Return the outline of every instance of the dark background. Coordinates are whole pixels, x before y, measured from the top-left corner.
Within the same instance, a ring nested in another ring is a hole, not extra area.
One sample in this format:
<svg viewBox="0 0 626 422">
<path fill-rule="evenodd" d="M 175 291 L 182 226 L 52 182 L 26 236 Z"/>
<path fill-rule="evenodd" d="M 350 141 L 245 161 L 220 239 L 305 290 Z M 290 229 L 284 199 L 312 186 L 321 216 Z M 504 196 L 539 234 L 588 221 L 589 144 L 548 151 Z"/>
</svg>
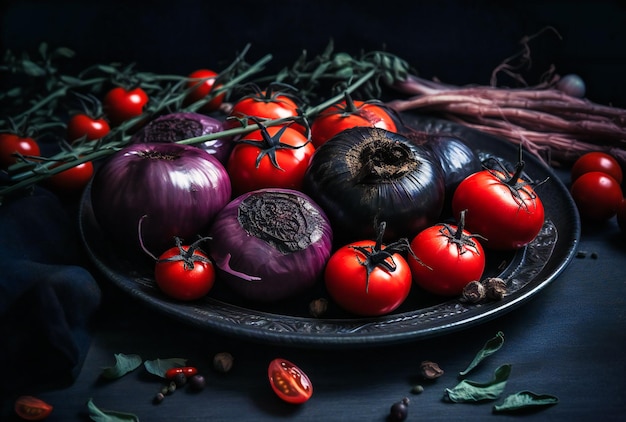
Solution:
<svg viewBox="0 0 626 422">
<path fill-rule="evenodd" d="M 139 70 L 166 73 L 186 74 L 202 66 L 221 70 L 250 42 L 252 47 L 247 57 L 250 62 L 268 53 L 275 57 L 270 66 L 278 68 L 292 64 L 304 49 L 311 56 L 321 53 L 332 37 L 338 50 L 356 54 L 363 51 L 384 49 L 407 60 L 421 76 L 455 84 L 488 84 L 494 68 L 508 57 L 520 51 L 520 40 L 548 26 L 554 27 L 563 39 L 548 31 L 531 43 L 533 65 L 525 75 L 530 84 L 537 83 L 541 75 L 554 63 L 559 74 L 576 73 L 586 80 L 588 97 L 595 102 L 624 106 L 626 89 L 626 6 L 621 1 L 412 1 L 339 1 L 317 0 L 238 1 L 158 0 L 85 2 L 81 0 L 15 0 L 1 2 L 0 45 L 2 50 L 35 52 L 38 44 L 45 40 L 52 47 L 65 46 L 77 51 L 76 66 L 111 62 L 136 63 Z"/>
</svg>

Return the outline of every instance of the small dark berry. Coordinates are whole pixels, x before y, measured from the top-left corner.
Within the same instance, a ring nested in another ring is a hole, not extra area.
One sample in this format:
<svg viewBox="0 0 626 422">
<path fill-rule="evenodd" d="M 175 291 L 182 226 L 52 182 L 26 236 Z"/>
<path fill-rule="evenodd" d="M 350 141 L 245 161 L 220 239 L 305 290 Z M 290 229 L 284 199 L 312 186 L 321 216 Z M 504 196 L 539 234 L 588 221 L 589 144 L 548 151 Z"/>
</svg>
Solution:
<svg viewBox="0 0 626 422">
<path fill-rule="evenodd" d="M 400 422 L 405 420 L 408 415 L 408 411 L 409 399 L 405 397 L 400 401 L 393 404 L 390 409 L 389 421 L 396 422 Z"/>
<path fill-rule="evenodd" d="M 192 389 L 197 391 L 201 390 L 206 386 L 206 382 L 205 377 L 199 374 L 196 374 L 189 378 L 188 381 L 189 385 Z"/>
<path fill-rule="evenodd" d="M 177 373 L 172 380 L 176 385 L 178 387 L 184 386 L 187 381 L 187 376 L 183 373 Z"/>
<path fill-rule="evenodd" d="M 161 403 L 165 398 L 165 395 L 161 392 L 160 392 L 156 394 L 154 398 L 154 403 L 157 404 Z"/>
</svg>

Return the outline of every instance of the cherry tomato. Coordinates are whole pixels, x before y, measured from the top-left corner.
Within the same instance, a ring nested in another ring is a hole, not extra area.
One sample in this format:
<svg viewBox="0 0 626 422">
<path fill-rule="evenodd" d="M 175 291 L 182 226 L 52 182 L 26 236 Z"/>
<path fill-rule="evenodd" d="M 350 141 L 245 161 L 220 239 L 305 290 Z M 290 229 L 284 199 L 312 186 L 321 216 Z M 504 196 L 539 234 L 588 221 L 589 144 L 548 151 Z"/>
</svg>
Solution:
<svg viewBox="0 0 626 422">
<path fill-rule="evenodd" d="M 254 93 L 243 97 L 234 104 L 230 113 L 230 117 L 238 118 L 226 120 L 225 126 L 230 128 L 239 126 L 237 119 L 243 119 L 251 116 L 263 119 L 273 120 L 283 118 L 295 117 L 299 115 L 299 108 L 297 103 L 293 96 L 283 92 L 275 90 L 275 87 L 271 86 L 266 90 L 262 91 L 257 89 Z M 293 125 L 304 134 L 304 128 L 300 125 Z M 250 123 L 255 123 L 251 120 Z"/>
<path fill-rule="evenodd" d="M 333 253 L 327 263 L 324 275 L 325 285 L 330 295 L 335 302 L 344 309 L 352 313 L 363 316 L 375 316 L 387 314 L 398 308 L 406 299 L 411 289 L 412 277 L 409 265 L 393 244 L 388 248 L 378 242 L 371 240 L 355 241 L 343 246 Z"/>
<path fill-rule="evenodd" d="M 107 121 L 102 118 L 95 118 L 83 113 L 79 113 L 71 117 L 67 125 L 67 140 L 71 142 L 84 137 L 88 140 L 93 140 L 102 138 L 110 132 L 110 127 Z"/>
<path fill-rule="evenodd" d="M 179 239 L 177 246 L 171 248 L 164 252 L 159 258 L 155 267 L 155 280 L 159 288 L 167 295 L 175 299 L 186 301 L 196 300 L 203 297 L 209 293 L 213 286 L 215 281 L 215 270 L 213 264 L 205 253 L 197 248 L 197 243 L 188 246 L 181 244 Z"/>
<path fill-rule="evenodd" d="M 18 153 L 27 156 L 38 156 L 41 154 L 39 146 L 33 138 L 20 136 L 15 134 L 7 133 L 2 133 L 0 136 L 0 168 L 5 169 L 15 163 L 18 159 L 13 154 Z"/>
<path fill-rule="evenodd" d="M 94 173 L 94 168 L 92 162 L 88 161 L 51 176 L 45 183 L 47 187 L 59 192 L 71 194 L 82 191 L 91 179 Z"/>
<path fill-rule="evenodd" d="M 311 126 L 311 138 L 314 145 L 318 147 L 342 131 L 354 127 L 359 126 L 376 127 L 395 132 L 397 129 L 395 122 L 384 106 L 377 102 L 354 101 L 347 95 L 347 99 L 324 110 L 315 118 Z"/>
<path fill-rule="evenodd" d="M 104 98 L 103 103 L 104 110 L 112 124 L 118 125 L 128 120 L 141 115 L 145 107 L 149 100 L 149 97 L 143 89 L 139 87 L 128 90 L 122 87 L 116 87 L 107 92 Z"/>
<path fill-rule="evenodd" d="M 302 186 L 304 175 L 315 149 L 303 134 L 297 130 L 287 126 L 273 126 L 251 132 L 238 141 L 232 151 L 227 164 L 227 169 L 230 176 L 233 193 L 237 195 L 261 188 L 273 187 L 300 190 Z"/>
<path fill-rule="evenodd" d="M 24 420 L 35 421 L 39 421 L 48 417 L 53 412 L 53 406 L 38 398 L 31 396 L 19 396 L 15 402 L 14 409 L 17 415 Z"/>
<path fill-rule="evenodd" d="M 272 389 L 278 397 L 286 402 L 294 404 L 300 404 L 305 402 L 310 399 L 313 393 L 313 386 L 308 376 L 303 371 L 290 361 L 280 358 L 276 358 L 269 363 L 268 370 L 268 376 L 270 385 Z"/>
<path fill-rule="evenodd" d="M 178 374 L 182 374 L 186 377 L 188 378 L 198 373 L 198 371 L 196 367 L 186 366 L 184 367 L 177 367 L 168 369 L 165 374 L 165 378 L 171 380 L 175 378 Z"/>
<path fill-rule="evenodd" d="M 188 78 L 192 79 L 187 84 L 187 88 L 193 88 L 186 97 L 186 102 L 189 104 L 194 103 L 203 99 L 209 94 L 214 87 L 217 75 L 219 74 L 214 71 L 209 69 L 200 69 L 191 73 Z M 223 102 L 225 97 L 225 92 L 216 96 L 204 105 L 201 109 L 205 111 L 214 111 L 218 109 Z"/>
<path fill-rule="evenodd" d="M 481 242 L 490 249 L 509 250 L 520 248 L 532 241 L 540 231 L 544 223 L 545 215 L 543 203 L 532 187 L 530 183 L 519 177 L 524 164 L 518 164 L 517 170 L 513 175 L 507 172 L 489 169 L 477 172 L 469 176 L 461 182 L 453 194 L 452 203 L 453 214 L 458 217 L 463 210 L 467 210 L 465 218 L 466 228 L 470 232 L 484 236 L 487 240 Z"/>
<path fill-rule="evenodd" d="M 447 296 L 461 295 L 464 287 L 470 282 L 481 279 L 486 263 L 483 247 L 475 238 L 475 236 L 463 228 L 462 220 L 459 225 L 439 224 L 427 228 L 414 237 L 410 244 L 413 252 L 422 262 L 409 258 L 408 261 L 414 282 L 425 290 L 438 295 Z"/>
<path fill-rule="evenodd" d="M 598 221 L 607 220 L 615 216 L 622 201 L 623 197 L 622 191 L 618 182 L 610 176 L 602 172 L 589 172 L 578 177 L 571 187 L 571 194 L 578 208 L 581 218 L 585 219 Z"/>
<path fill-rule="evenodd" d="M 618 161 L 612 156 L 603 152 L 590 152 L 583 155 L 574 162 L 571 171 L 571 177 L 572 183 L 583 174 L 594 171 L 604 172 L 614 178 L 617 182 L 621 184 L 623 179 L 622 169 Z"/>
</svg>

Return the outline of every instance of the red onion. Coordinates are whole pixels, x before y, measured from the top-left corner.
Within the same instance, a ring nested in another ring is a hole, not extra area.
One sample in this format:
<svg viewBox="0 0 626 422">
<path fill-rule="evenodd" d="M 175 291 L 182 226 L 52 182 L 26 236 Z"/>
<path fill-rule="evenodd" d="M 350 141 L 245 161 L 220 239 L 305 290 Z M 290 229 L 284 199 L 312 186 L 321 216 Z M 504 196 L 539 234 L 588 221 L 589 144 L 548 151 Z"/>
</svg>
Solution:
<svg viewBox="0 0 626 422">
<path fill-rule="evenodd" d="M 191 112 L 176 112 L 169 114 L 163 115 L 151 121 L 133 136 L 131 141 L 132 143 L 145 142 L 160 142 L 169 143 L 219 132 L 224 131 L 223 122 L 215 118 L 203 114 Z M 229 139 L 216 139 L 194 145 L 205 150 L 216 157 L 222 164 L 226 163 L 234 145 Z"/>
<path fill-rule="evenodd" d="M 98 169 L 92 181 L 91 196 L 95 217 L 104 232 L 130 252 L 139 252 L 138 223 L 142 216 L 147 216 L 142 223 L 142 238 L 146 247 L 157 256 L 174 244 L 174 236 L 192 241 L 199 233 L 207 230 L 213 218 L 230 200 L 231 192 L 230 180 L 224 166 L 213 156 L 201 149 L 186 145 L 162 143 L 140 143 L 129 146 L 113 155 Z"/>
<path fill-rule="evenodd" d="M 302 192 L 289 189 L 268 188 L 245 193 L 232 201 L 217 215 L 209 232 L 210 239 L 210 254 L 218 270 L 218 282 L 225 284 L 245 299 L 261 302 L 272 302 L 292 297 L 314 286 L 321 276 L 332 249 L 332 230 L 324 211 Z"/>
</svg>

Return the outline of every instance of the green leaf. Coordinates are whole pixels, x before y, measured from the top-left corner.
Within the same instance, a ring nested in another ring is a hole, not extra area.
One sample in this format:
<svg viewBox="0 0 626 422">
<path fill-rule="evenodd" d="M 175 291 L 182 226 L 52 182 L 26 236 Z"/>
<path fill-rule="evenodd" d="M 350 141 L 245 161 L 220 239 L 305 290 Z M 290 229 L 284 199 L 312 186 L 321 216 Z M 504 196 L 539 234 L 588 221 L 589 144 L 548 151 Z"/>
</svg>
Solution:
<svg viewBox="0 0 626 422">
<path fill-rule="evenodd" d="M 558 403 L 558 398 L 554 396 L 546 394 L 537 394 L 530 391 L 523 391 L 507 396 L 502 404 L 498 405 L 494 405 L 493 410 L 495 412 L 513 412 L 533 408 L 550 406 Z"/>
<path fill-rule="evenodd" d="M 451 401 L 456 403 L 475 402 L 486 400 L 495 400 L 502 394 L 511 371 L 511 364 L 505 364 L 496 369 L 493 379 L 486 383 L 480 383 L 468 380 L 463 380 L 453 388 L 444 390 L 446 397 Z"/>
<path fill-rule="evenodd" d="M 114 366 L 110 367 L 104 368 L 101 374 L 102 377 L 108 379 L 114 379 L 119 378 L 136 369 L 140 366 L 142 362 L 142 358 L 137 355 L 127 355 L 120 353 L 114 355 L 116 362 Z"/>
<path fill-rule="evenodd" d="M 482 349 L 478 351 L 474 358 L 467 368 L 463 371 L 458 374 L 461 376 L 465 376 L 486 358 L 493 354 L 501 348 L 504 343 L 504 336 L 502 332 L 498 332 L 495 337 L 492 338 L 485 343 Z"/>
<path fill-rule="evenodd" d="M 101 409 L 96 406 L 91 398 L 87 401 L 87 406 L 89 410 L 89 416 L 92 421 L 101 422 L 126 422 L 130 421 L 139 422 L 139 418 L 135 414 L 109 410 L 105 410 Z"/>
<path fill-rule="evenodd" d="M 40 66 L 34 62 L 30 60 L 23 60 L 22 64 L 23 66 L 24 72 L 28 75 L 36 77 L 44 76 L 45 74 L 45 70 Z"/>
<path fill-rule="evenodd" d="M 172 368 L 185 366 L 187 360 L 182 358 L 171 358 L 167 359 L 163 359 L 149 360 L 144 362 L 144 366 L 149 373 L 165 378 L 165 374 L 168 370 Z"/>
</svg>

